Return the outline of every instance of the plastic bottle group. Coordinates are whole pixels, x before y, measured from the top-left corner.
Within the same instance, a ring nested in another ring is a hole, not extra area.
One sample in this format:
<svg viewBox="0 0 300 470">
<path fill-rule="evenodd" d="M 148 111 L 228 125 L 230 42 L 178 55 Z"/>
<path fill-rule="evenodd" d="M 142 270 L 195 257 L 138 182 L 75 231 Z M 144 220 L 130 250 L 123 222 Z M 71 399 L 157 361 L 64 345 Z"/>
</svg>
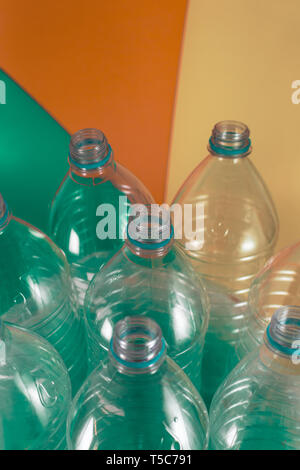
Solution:
<svg viewBox="0 0 300 470">
<path fill-rule="evenodd" d="M 13 216 L 6 202 L 0 196 L 0 449 L 41 449 L 102 450 L 174 450 L 231 449 L 300 449 L 300 253 L 299 244 L 287 248 L 270 260 L 278 236 L 278 219 L 270 194 L 249 157 L 252 150 L 248 126 L 236 121 L 224 121 L 216 124 L 209 140 L 209 154 L 186 180 L 173 202 L 182 208 L 180 238 L 170 211 L 158 207 L 149 192 L 136 177 L 114 160 L 113 151 L 103 133 L 96 129 L 84 129 L 71 136 L 69 159 L 70 168 L 54 198 L 49 217 L 49 232 L 58 246 L 39 230 Z M 186 234 L 186 225 L 197 229 Z M 192 211 L 184 211 L 188 204 Z"/>
</svg>

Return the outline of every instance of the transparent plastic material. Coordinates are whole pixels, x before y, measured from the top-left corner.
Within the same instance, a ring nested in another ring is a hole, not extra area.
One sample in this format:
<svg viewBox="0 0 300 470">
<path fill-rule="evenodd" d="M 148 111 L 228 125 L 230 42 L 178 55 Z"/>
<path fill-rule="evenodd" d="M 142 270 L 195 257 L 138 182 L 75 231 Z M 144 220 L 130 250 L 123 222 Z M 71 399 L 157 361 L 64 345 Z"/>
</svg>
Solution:
<svg viewBox="0 0 300 470">
<path fill-rule="evenodd" d="M 280 306 L 293 305 L 300 305 L 300 241 L 296 244 L 285 248 L 269 260 L 256 277 L 251 287 L 249 294 L 249 315 L 247 319 L 245 330 L 240 342 L 237 346 L 237 352 L 240 360 L 249 352 L 256 348 L 263 340 L 264 332 L 274 313 Z"/>
<path fill-rule="evenodd" d="M 268 191 L 257 171 L 247 156 L 251 150 L 248 127 L 243 124 L 233 121 L 226 121 L 216 124 L 209 142 L 209 154 L 192 173 L 187 179 L 179 191 L 173 202 L 181 205 L 192 204 L 193 210 L 192 218 L 194 231 L 197 223 L 199 228 L 188 237 L 183 237 L 182 242 L 184 247 L 188 244 L 189 248 L 185 250 L 197 271 L 201 276 L 207 289 L 211 305 L 209 326 L 203 355 L 203 383 L 202 396 L 208 406 L 217 387 L 236 363 L 237 359 L 235 349 L 243 331 L 246 313 L 249 288 L 254 277 L 272 253 L 277 238 L 278 222 L 276 211 Z"/>
<path fill-rule="evenodd" d="M 63 449 L 66 445 L 66 422 L 68 410 L 71 402 L 71 388 L 69 376 L 61 357 L 47 341 L 35 334 L 25 329 L 8 324 L 0 319 L 0 450 L 46 450 Z"/>
<path fill-rule="evenodd" d="M 263 344 L 247 355 L 231 373 L 218 390 L 213 399 L 210 412 L 210 440 L 212 449 L 249 450 L 299 450 L 300 446 L 300 308 L 287 306 L 279 309 L 274 315 L 271 322 L 266 331 Z"/>
<path fill-rule="evenodd" d="M 64 251 L 70 264 L 75 290 L 79 300 L 80 308 L 83 304 L 85 293 L 91 279 L 100 268 L 122 245 L 124 241 L 123 236 L 127 222 L 127 213 L 129 206 L 133 203 L 150 203 L 154 200 L 148 191 L 139 180 L 120 164 L 114 161 L 113 152 L 102 132 L 96 129 L 83 129 L 74 134 L 71 139 L 69 160 L 70 168 L 55 196 L 51 208 L 49 222 L 49 232 L 53 239 Z"/>
<path fill-rule="evenodd" d="M 94 278 L 87 292 L 85 303 L 85 313 L 88 341 L 88 354 L 90 371 L 98 364 L 100 360 L 106 357 L 115 323 L 128 315 L 140 315 L 154 319 L 160 325 L 168 346 L 168 354 L 187 374 L 198 390 L 200 387 L 202 354 L 208 322 L 208 310 L 206 294 L 199 279 L 182 250 L 176 243 L 171 232 L 164 238 L 165 226 L 161 219 L 154 219 L 150 216 L 140 223 L 141 238 L 136 242 L 129 234 L 123 247 L 101 270 Z M 155 227 L 159 238 L 154 238 Z M 146 239 L 144 234 L 152 231 Z"/>
<path fill-rule="evenodd" d="M 12 216 L 2 197 L 0 195 L 0 255 L 1 259 L 0 270 L 0 318 L 32 330 L 48 340 L 58 351 L 63 359 L 69 371 L 74 393 L 79 388 L 86 376 L 87 366 L 85 324 L 80 318 L 73 301 L 69 270 L 65 257 L 60 249 L 44 234 L 37 229 L 23 221 Z"/>
<path fill-rule="evenodd" d="M 108 356 L 88 378 L 75 397 L 68 416 L 67 433 L 68 448 L 79 450 L 181 450 L 203 449 L 207 448 L 208 430 L 208 417 L 204 402 L 183 371 L 170 359 L 166 357 L 165 345 L 158 325 L 147 317 L 126 317 L 116 325 Z"/>
</svg>

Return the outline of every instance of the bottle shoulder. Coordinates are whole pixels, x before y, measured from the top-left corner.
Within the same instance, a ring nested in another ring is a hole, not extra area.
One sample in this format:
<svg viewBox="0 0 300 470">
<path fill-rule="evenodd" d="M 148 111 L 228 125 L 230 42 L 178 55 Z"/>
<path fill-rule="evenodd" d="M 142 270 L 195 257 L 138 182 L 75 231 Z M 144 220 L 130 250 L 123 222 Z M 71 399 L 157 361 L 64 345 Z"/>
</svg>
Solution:
<svg viewBox="0 0 300 470">
<path fill-rule="evenodd" d="M 248 157 L 237 159 L 215 157 L 210 155 L 199 166 L 185 182 L 172 203 L 182 205 L 191 204 L 193 208 L 192 218 L 194 228 L 197 220 L 198 230 L 202 232 L 201 249 L 189 250 L 190 257 L 216 260 L 240 259 L 247 260 L 254 256 L 269 256 L 277 239 L 278 233 L 278 218 L 276 210 L 268 189 L 253 164 Z"/>
<path fill-rule="evenodd" d="M 197 278 L 193 278 L 186 273 L 171 269 L 158 262 L 158 266 L 137 263 L 127 257 L 126 249 L 122 248 L 99 272 L 92 281 L 88 289 L 85 300 L 85 309 L 87 326 L 90 334 L 101 345 L 103 349 L 107 350 L 114 326 L 119 320 L 129 313 L 139 315 L 146 315 L 158 322 L 161 327 L 172 354 L 184 351 L 191 348 L 195 342 L 203 343 L 208 324 L 208 307 L 206 294 Z"/>
<path fill-rule="evenodd" d="M 258 348 L 250 353 L 238 364 L 219 388 L 214 396 L 210 411 L 210 418 L 212 429 L 212 433 L 218 436 L 218 432 L 224 432 L 224 436 L 228 433 L 234 422 L 237 428 L 242 427 L 252 426 L 253 420 L 261 416 L 261 420 L 272 419 L 272 415 L 282 416 L 282 420 L 295 407 L 299 409 L 300 399 L 299 389 L 300 383 L 300 375 L 289 374 L 285 367 L 278 368 L 278 358 L 270 364 L 266 360 L 265 351 L 261 348 Z"/>
<path fill-rule="evenodd" d="M 68 428 L 73 445 L 77 447 L 76 441 L 92 416 L 95 424 L 94 429 L 97 446 L 106 445 L 100 442 L 104 434 L 110 435 L 117 426 L 122 437 L 125 425 L 128 433 L 128 422 L 135 423 L 138 431 L 142 434 L 143 425 L 148 430 L 155 422 L 157 440 L 164 438 L 165 431 L 171 427 L 172 433 L 180 441 L 180 448 L 198 448 L 201 440 L 201 448 L 206 446 L 208 422 L 205 406 L 195 390 L 186 377 L 172 361 L 168 359 L 162 366 L 162 370 L 158 371 L 154 374 L 139 374 L 133 377 L 118 373 L 114 374 L 108 366 L 107 361 L 93 372 L 79 392 L 72 407 L 69 417 Z M 189 442 L 182 442 L 179 430 L 189 428 Z M 139 437 L 134 434 L 133 441 Z M 157 442 L 158 448 L 164 448 Z M 183 416 L 182 409 L 186 409 Z"/>
</svg>

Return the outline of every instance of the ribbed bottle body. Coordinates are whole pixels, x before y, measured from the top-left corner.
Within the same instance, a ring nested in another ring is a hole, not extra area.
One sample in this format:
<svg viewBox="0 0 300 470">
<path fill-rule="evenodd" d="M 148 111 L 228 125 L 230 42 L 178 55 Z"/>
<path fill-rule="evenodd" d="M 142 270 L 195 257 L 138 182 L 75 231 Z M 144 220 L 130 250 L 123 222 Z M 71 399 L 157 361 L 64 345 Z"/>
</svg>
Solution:
<svg viewBox="0 0 300 470">
<path fill-rule="evenodd" d="M 249 314 L 244 334 L 237 351 L 240 359 L 246 354 L 254 349 L 262 342 L 265 329 L 270 321 L 272 316 L 279 307 L 289 305 L 300 305 L 300 245 L 299 242 L 291 246 L 286 247 L 277 254 L 268 260 L 260 272 L 258 273 L 253 282 L 249 294 Z"/>
<path fill-rule="evenodd" d="M 234 157 L 214 155 L 211 154 L 202 161 L 182 186 L 172 203 L 180 205 L 185 215 L 185 225 L 190 227 L 189 234 L 183 225 L 181 244 L 194 268 L 202 279 L 207 290 L 210 304 L 210 320 L 204 348 L 202 390 L 203 397 L 208 407 L 216 389 L 237 362 L 236 347 L 242 337 L 248 312 L 247 304 L 250 285 L 255 276 L 272 253 L 277 238 L 278 224 L 276 212 L 269 193 L 255 168 L 247 157 Z M 185 205 L 193 207 L 190 212 L 185 212 Z"/>
<path fill-rule="evenodd" d="M 84 380 L 87 370 L 86 336 L 84 323 L 78 314 L 76 304 L 73 299 L 69 270 L 64 255 L 50 239 L 40 231 L 18 219 L 12 217 L 4 231 L 0 235 L 0 246 L 3 262 L 0 272 L 0 276 L 3 288 L 0 304 L 0 313 L 2 318 L 8 321 L 32 330 L 48 340 L 60 354 L 66 365 L 71 377 L 73 392 L 75 393 Z"/>
<path fill-rule="evenodd" d="M 208 430 L 207 413 L 203 402 L 185 375 L 172 360 L 167 360 L 166 366 L 162 366 L 161 370 L 149 375 L 125 376 L 111 370 L 106 361 L 91 374 L 75 398 L 69 414 L 67 435 L 69 449 L 114 450 L 182 450 L 203 449 L 207 448 Z"/>
<path fill-rule="evenodd" d="M 1 450 L 57 450 L 66 448 L 66 420 L 71 398 L 71 386 L 66 367 L 56 350 L 44 339 L 25 329 L 7 324 L 0 320 L 0 418 L 1 422 L 0 445 Z"/>
<path fill-rule="evenodd" d="M 291 376 L 287 374 L 280 374 L 271 370 L 262 363 L 259 356 L 258 347 L 256 350 L 246 356 L 221 386 L 215 395 L 211 405 L 210 418 L 211 425 L 210 434 L 210 448 L 218 450 L 230 449 L 235 450 L 292 450 L 299 449 L 300 443 L 300 414 L 299 377 Z"/>
<path fill-rule="evenodd" d="M 187 261 L 183 252 L 174 244 L 169 252 L 160 259 L 151 258 L 145 259 L 133 255 L 126 246 L 107 264 L 93 280 L 86 296 L 85 311 L 88 339 L 88 354 L 90 371 L 98 365 L 107 353 L 114 326 L 118 321 L 128 315 L 140 315 L 155 320 L 162 330 L 167 344 L 169 356 L 183 369 L 198 390 L 201 384 L 201 366 L 204 342 L 208 321 L 208 310 L 206 294 L 196 274 Z"/>
</svg>

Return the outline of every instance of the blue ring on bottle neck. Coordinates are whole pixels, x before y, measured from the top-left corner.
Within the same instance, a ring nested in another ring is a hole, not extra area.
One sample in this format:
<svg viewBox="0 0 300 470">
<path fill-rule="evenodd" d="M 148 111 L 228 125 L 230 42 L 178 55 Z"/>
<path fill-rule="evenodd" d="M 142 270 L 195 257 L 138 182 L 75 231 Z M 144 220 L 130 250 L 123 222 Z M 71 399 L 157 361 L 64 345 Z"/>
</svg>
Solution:
<svg viewBox="0 0 300 470">
<path fill-rule="evenodd" d="M 113 339 L 112 337 L 110 344 L 110 351 L 115 360 L 124 366 L 128 368 L 139 369 L 141 369 L 149 367 L 155 364 L 160 360 L 164 353 L 166 349 L 166 347 L 164 338 L 161 340 L 162 346 L 159 352 L 153 359 L 149 361 L 135 362 L 130 362 L 122 360 L 114 351 L 113 346 Z"/>
<path fill-rule="evenodd" d="M 110 159 L 113 151 L 112 150 L 111 146 L 108 144 L 108 152 L 107 156 L 103 159 L 97 162 L 82 164 L 80 164 L 73 159 L 72 158 L 70 152 L 69 155 L 69 162 L 80 169 L 90 170 L 98 168 L 104 166 Z"/>
<path fill-rule="evenodd" d="M 296 353 L 300 356 L 300 346 L 296 347 L 297 348 L 292 348 L 285 346 L 282 345 L 273 339 L 270 333 L 270 331 L 271 323 L 270 322 L 266 330 L 266 334 L 268 341 L 272 347 L 283 353 L 287 355 L 292 355 Z M 300 320 L 294 319 L 289 319 L 284 323 L 286 324 L 290 324 L 295 325 L 300 327 Z"/>
<path fill-rule="evenodd" d="M 170 243 L 170 242 L 174 237 L 174 228 L 172 224 L 170 224 L 170 236 L 160 242 L 149 243 L 133 239 L 130 235 L 128 230 L 129 224 L 127 226 L 127 237 L 130 242 L 134 245 L 142 249 L 147 250 L 154 250 L 159 249 L 165 246 Z"/>
<path fill-rule="evenodd" d="M 212 137 L 210 137 L 209 142 L 209 146 L 216 154 L 230 157 L 231 156 L 237 156 L 242 155 L 248 152 L 251 146 L 251 141 L 250 137 L 248 140 L 248 144 L 245 147 L 237 149 L 228 147 L 228 148 L 219 147 L 213 144 Z"/>
</svg>

